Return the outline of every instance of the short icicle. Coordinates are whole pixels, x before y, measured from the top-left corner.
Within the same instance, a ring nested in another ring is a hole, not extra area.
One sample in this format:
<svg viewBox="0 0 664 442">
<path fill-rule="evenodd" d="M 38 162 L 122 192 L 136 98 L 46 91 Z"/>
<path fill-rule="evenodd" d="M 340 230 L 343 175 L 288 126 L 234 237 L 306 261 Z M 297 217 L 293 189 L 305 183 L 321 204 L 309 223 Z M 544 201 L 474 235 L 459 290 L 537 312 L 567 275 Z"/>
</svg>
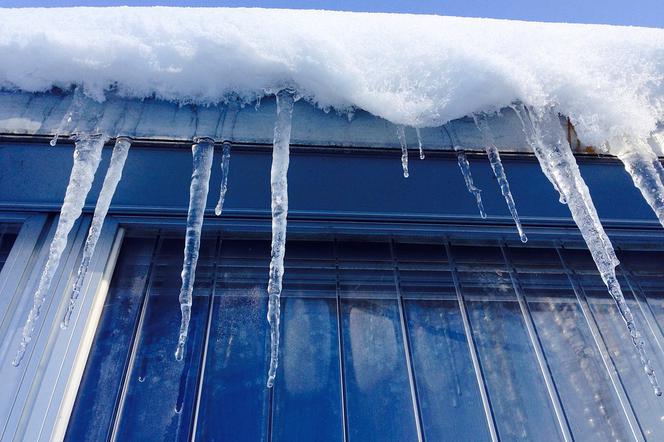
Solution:
<svg viewBox="0 0 664 442">
<path fill-rule="evenodd" d="M 466 185 L 468 192 L 475 196 L 478 208 L 481 218 L 486 219 L 487 215 L 483 206 L 481 194 L 481 190 L 474 185 L 474 182 L 470 168 L 470 164 L 467 158 L 465 151 L 456 145 L 454 148 L 457 154 L 457 161 Z"/>
<path fill-rule="evenodd" d="M 523 243 L 527 243 L 527 237 L 523 229 L 510 188 L 494 138 L 486 120 L 486 115 L 473 114 L 473 119 L 483 138 L 486 152 L 495 176 L 498 181 L 501 191 L 513 219 L 516 225 L 520 239 Z"/>
<path fill-rule="evenodd" d="M 72 95 L 72 100 L 55 133 L 49 143 L 51 147 L 55 147 L 61 134 L 65 132 L 72 120 L 82 112 L 84 100 L 84 95 L 81 86 L 76 87 Z"/>
<path fill-rule="evenodd" d="M 419 156 L 420 160 L 424 160 L 425 159 L 425 155 L 423 150 L 423 146 L 421 134 L 420 129 L 416 127 L 415 129 L 418 143 L 419 152 Z"/>
<path fill-rule="evenodd" d="M 186 230 L 183 266 L 181 274 L 182 283 L 179 298 L 182 316 L 177 347 L 174 358 L 179 361 L 183 359 L 191 315 L 192 299 L 196 268 L 199 255 L 202 228 L 208 193 L 214 149 L 214 139 L 204 137 L 195 139 L 192 146 L 193 168 L 190 186 L 190 196 L 188 214 L 186 224 Z"/>
<path fill-rule="evenodd" d="M 408 178 L 409 177 L 408 162 L 408 150 L 405 133 L 405 127 L 402 125 L 398 125 L 396 130 L 398 139 L 400 144 L 402 153 L 401 160 L 403 172 L 403 177 Z"/>
<path fill-rule="evenodd" d="M 124 166 L 131 143 L 130 139 L 126 137 L 118 137 L 114 146 L 108 169 L 98 198 L 90 228 L 86 240 L 80 265 L 78 270 L 77 277 L 74 283 L 70 297 L 69 303 L 61 324 L 62 329 L 68 328 L 75 305 L 78 298 L 93 255 L 107 214 L 113 197 L 118 184 L 122 176 Z"/>
<path fill-rule="evenodd" d="M 100 161 L 103 146 L 107 138 L 103 135 L 82 134 L 75 140 L 74 161 L 55 233 L 50 245 L 48 258 L 40 278 L 38 287 L 34 294 L 33 304 L 23 329 L 21 341 L 16 356 L 12 362 L 13 366 L 18 366 L 24 357 L 27 347 L 32 338 L 36 323 L 40 315 L 40 311 L 59 265 L 61 257 L 67 245 L 69 233 L 80 216 Z"/>
<path fill-rule="evenodd" d="M 573 218 L 580 230 L 602 279 L 614 300 L 625 323 L 632 341 L 637 351 L 642 367 L 647 375 L 656 395 L 661 396 L 662 392 L 645 350 L 645 345 L 632 313 L 625 299 L 616 275 L 615 268 L 619 263 L 612 245 L 601 224 L 586 184 L 581 175 L 577 163 L 557 115 L 550 110 L 539 113 L 531 109 L 517 108 L 521 115 L 527 137 L 535 143 L 533 149 L 542 169 L 551 174 L 550 178 L 564 197 Z"/>
<path fill-rule="evenodd" d="M 277 117 L 274 130 L 273 155 L 271 170 L 271 194 L 272 228 L 271 257 L 269 272 L 268 292 L 269 298 L 267 320 L 270 325 L 271 337 L 270 365 L 268 374 L 267 387 L 271 388 L 274 384 L 278 364 L 280 332 L 280 300 L 284 267 L 288 204 L 288 188 L 287 175 L 289 164 L 289 149 L 294 98 L 290 91 L 282 91 L 277 94 Z"/>
<path fill-rule="evenodd" d="M 226 141 L 223 145 L 223 149 L 221 166 L 222 174 L 219 198 L 217 204 L 215 208 L 215 215 L 220 216 L 222 212 L 226 194 L 228 186 L 228 180 L 230 160 L 231 150 L 231 144 Z"/>
<path fill-rule="evenodd" d="M 657 156 L 650 146 L 645 140 L 635 139 L 631 139 L 627 137 L 620 137 L 612 140 L 611 145 L 613 149 L 618 151 L 618 156 L 636 186 L 657 217 L 660 223 L 664 227 L 664 184 L 662 180 L 664 177 L 664 170 Z"/>
</svg>

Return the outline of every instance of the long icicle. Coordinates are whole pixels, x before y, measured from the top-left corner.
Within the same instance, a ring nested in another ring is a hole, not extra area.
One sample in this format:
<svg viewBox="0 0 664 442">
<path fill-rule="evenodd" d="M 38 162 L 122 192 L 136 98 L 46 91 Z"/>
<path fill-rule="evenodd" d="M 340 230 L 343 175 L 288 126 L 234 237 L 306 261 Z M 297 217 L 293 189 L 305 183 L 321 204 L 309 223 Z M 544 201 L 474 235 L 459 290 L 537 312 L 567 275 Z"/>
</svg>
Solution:
<svg viewBox="0 0 664 442">
<path fill-rule="evenodd" d="M 657 396 L 663 395 L 645 349 L 645 345 L 632 313 L 625 299 L 616 276 L 615 268 L 619 263 L 612 245 L 607 236 L 600 221 L 586 185 L 580 173 L 577 163 L 557 115 L 550 111 L 539 114 L 521 107 L 518 111 L 523 112 L 521 120 L 529 122 L 523 127 L 529 138 L 538 144 L 533 149 L 542 169 L 551 172 L 551 181 L 557 183 L 558 188 L 565 198 L 573 219 L 579 228 L 602 279 L 615 302 L 624 321 L 643 368 Z"/>
<path fill-rule="evenodd" d="M 401 160 L 403 172 L 403 177 L 408 178 L 409 177 L 408 162 L 408 149 L 405 134 L 405 127 L 402 125 L 398 125 L 396 130 L 398 139 L 400 144 L 402 153 Z"/>
<path fill-rule="evenodd" d="M 76 139 L 74 153 L 74 161 L 55 233 L 50 245 L 48 258 L 41 276 L 38 287 L 34 294 L 33 304 L 23 329 L 21 341 L 16 356 L 12 362 L 13 366 L 18 366 L 24 357 L 28 345 L 31 340 L 43 304 L 59 265 L 62 254 L 67 246 L 68 236 L 75 223 L 80 216 L 100 161 L 103 146 L 107 138 L 102 135 L 94 135 L 82 134 Z"/>
<path fill-rule="evenodd" d="M 650 146 L 646 141 L 638 139 L 628 139 L 626 136 L 621 138 L 616 138 L 611 141 L 611 146 L 619 152 L 617 156 L 623 163 L 626 170 L 631 177 L 635 185 L 640 191 L 642 195 L 654 212 L 662 226 L 664 226 L 664 183 L 661 181 L 664 176 L 664 170 L 657 156 Z"/>
<path fill-rule="evenodd" d="M 493 135 L 487 123 L 485 115 L 472 114 L 475 124 L 481 133 L 483 137 L 486 152 L 495 176 L 498 181 L 501 191 L 513 219 L 516 225 L 520 239 L 523 243 L 527 243 L 527 237 L 523 229 L 509 185 Z"/>
<path fill-rule="evenodd" d="M 179 298 L 182 316 L 177 347 L 175 353 L 176 360 L 180 361 L 183 357 L 188 334 L 189 324 L 191 316 L 192 297 L 201 238 L 201 234 L 209 187 L 214 148 L 214 139 L 204 137 L 195 139 L 192 148 L 192 174 L 190 186 L 190 196 L 188 214 L 186 224 L 186 230 L 183 265 L 181 276 L 182 283 Z"/>
<path fill-rule="evenodd" d="M 228 180 L 230 160 L 231 150 L 231 144 L 226 141 L 223 145 L 223 149 L 221 165 L 222 175 L 221 181 L 219 198 L 217 204 L 215 208 L 215 215 L 220 216 L 222 212 L 226 194 L 228 186 Z"/>
<path fill-rule="evenodd" d="M 281 91 L 276 95 L 277 105 L 277 117 L 274 130 L 273 155 L 271 170 L 271 195 L 272 229 L 271 258 L 269 273 L 268 292 L 269 298 L 267 320 L 270 325 L 271 337 L 270 365 L 268 374 L 267 385 L 270 389 L 274 384 L 278 364 L 280 332 L 280 300 L 284 267 L 288 205 L 288 187 L 287 176 L 289 164 L 289 149 L 294 98 L 290 91 Z"/>
<path fill-rule="evenodd" d="M 83 282 L 87 273 L 89 266 L 91 260 L 113 197 L 120 179 L 121 179 L 124 166 L 131 143 L 130 139 L 126 137 L 118 137 L 114 146 L 110 162 L 96 205 L 93 217 L 86 240 L 81 261 L 76 278 L 70 296 L 69 304 L 61 323 L 61 329 L 67 329 L 77 300 L 80 294 Z"/>
</svg>

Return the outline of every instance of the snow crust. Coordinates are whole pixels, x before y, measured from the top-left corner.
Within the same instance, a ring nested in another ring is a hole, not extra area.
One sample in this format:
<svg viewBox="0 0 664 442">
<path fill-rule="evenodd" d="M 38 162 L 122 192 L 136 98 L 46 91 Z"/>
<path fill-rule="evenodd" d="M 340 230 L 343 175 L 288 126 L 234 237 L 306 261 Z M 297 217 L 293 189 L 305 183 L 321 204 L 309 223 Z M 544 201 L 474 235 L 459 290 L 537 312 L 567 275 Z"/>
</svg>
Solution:
<svg viewBox="0 0 664 442">
<path fill-rule="evenodd" d="M 517 100 L 535 108 L 549 107 L 570 117 L 582 141 L 598 146 L 615 137 L 647 138 L 664 118 L 664 29 L 528 22 L 418 15 L 219 8 L 119 8 L 0 9 L 0 87 L 31 92 L 82 85 L 86 94 L 101 101 L 110 90 L 131 98 L 152 96 L 184 103 L 217 103 L 237 96 L 246 103 L 288 86 L 319 107 L 346 112 L 358 107 L 397 124 L 416 127 L 434 127 L 475 112 L 497 110 Z"/>
</svg>

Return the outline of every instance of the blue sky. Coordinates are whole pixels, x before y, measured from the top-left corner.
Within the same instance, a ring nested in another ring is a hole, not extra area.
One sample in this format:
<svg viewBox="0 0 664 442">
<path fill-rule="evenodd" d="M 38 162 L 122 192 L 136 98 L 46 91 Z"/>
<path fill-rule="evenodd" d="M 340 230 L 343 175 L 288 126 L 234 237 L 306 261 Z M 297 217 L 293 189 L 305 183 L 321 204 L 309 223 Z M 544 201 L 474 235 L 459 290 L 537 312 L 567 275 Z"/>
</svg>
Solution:
<svg viewBox="0 0 664 442">
<path fill-rule="evenodd" d="M 664 0 L 475 0 L 319 0 L 315 1 L 293 0 L 272 0 L 266 1 L 244 0 L 196 0 L 190 1 L 174 0 L 12 0 L 0 0 L 0 6 L 9 7 L 36 6 L 105 6 L 128 5 L 211 6 L 238 6 L 324 9 L 358 11 L 426 13 L 433 14 L 517 19 L 543 21 L 632 25 L 656 27 L 664 28 Z"/>
</svg>

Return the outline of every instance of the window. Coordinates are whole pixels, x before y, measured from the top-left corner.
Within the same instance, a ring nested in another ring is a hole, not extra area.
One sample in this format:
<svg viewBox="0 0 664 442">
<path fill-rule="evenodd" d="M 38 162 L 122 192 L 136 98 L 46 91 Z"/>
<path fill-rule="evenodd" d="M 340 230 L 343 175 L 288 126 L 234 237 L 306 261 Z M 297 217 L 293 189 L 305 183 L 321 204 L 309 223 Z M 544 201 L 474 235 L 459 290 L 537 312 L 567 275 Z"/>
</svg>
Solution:
<svg viewBox="0 0 664 442">
<path fill-rule="evenodd" d="M 0 271 L 5 263 L 8 257 L 12 247 L 17 237 L 20 226 L 16 224 L 0 223 Z"/>
<path fill-rule="evenodd" d="M 307 240 L 294 237 L 288 243 L 282 303 L 281 359 L 274 389 L 265 388 L 269 351 L 266 284 L 269 255 L 269 240 L 210 235 L 202 241 L 187 354 L 181 363 L 173 359 L 180 317 L 178 302 L 183 240 L 165 235 L 130 235 L 125 239 L 68 428 L 67 440 L 233 440 L 316 441 L 418 440 L 489 440 L 493 431 L 502 440 L 558 440 L 566 433 L 579 440 L 638 439 L 663 440 L 664 409 L 652 392 L 620 318 L 586 251 L 547 243 L 527 246 L 474 242 L 408 242 L 390 238 L 366 240 Z M 660 368 L 664 304 L 664 252 L 627 249 L 620 251 L 622 286 L 640 323 L 651 356 Z"/>
</svg>

